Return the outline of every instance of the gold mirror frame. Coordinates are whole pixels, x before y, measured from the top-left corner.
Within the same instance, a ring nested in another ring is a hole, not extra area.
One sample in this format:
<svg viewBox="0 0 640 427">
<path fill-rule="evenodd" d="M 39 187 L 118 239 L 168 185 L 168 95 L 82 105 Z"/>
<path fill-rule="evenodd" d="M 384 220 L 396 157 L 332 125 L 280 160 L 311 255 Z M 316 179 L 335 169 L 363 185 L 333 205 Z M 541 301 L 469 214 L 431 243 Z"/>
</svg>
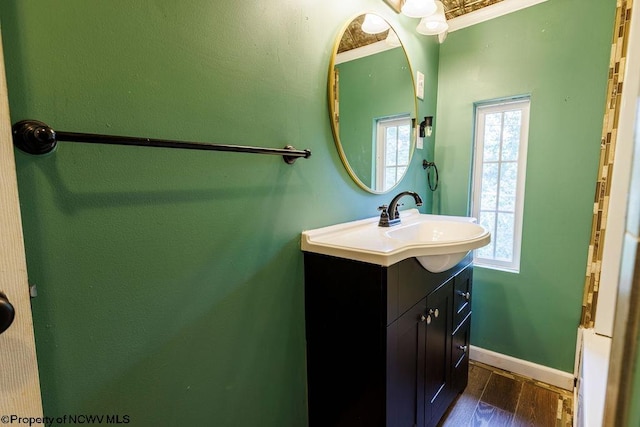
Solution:
<svg viewBox="0 0 640 427">
<path fill-rule="evenodd" d="M 406 175 L 409 168 L 407 165 L 407 170 L 396 182 L 393 186 L 383 191 L 376 190 L 366 185 L 357 175 L 351 166 L 347 157 L 341 141 L 339 129 L 339 107 L 337 103 L 339 97 L 338 92 L 339 92 L 338 81 L 335 70 L 336 60 L 340 44 L 346 32 L 354 21 L 367 13 L 371 13 L 380 16 L 375 12 L 363 12 L 349 19 L 339 32 L 333 48 L 329 68 L 328 85 L 329 111 L 331 126 L 335 144 L 342 162 L 349 175 L 358 186 L 364 190 L 374 194 L 384 194 L 389 192 L 399 185 Z M 414 72 L 405 47 L 400 39 L 400 47 L 402 48 L 411 79 L 412 91 L 413 96 L 411 118 L 410 142 L 408 166 L 410 165 L 415 151 L 416 139 L 416 121 L 418 110 Z M 388 23 L 391 30 L 398 34 L 394 27 L 385 19 L 381 17 Z"/>
<path fill-rule="evenodd" d="M 402 1 L 404 0 L 384 0 L 396 13 L 400 13 L 401 12 L 401 8 L 404 2 Z"/>
</svg>

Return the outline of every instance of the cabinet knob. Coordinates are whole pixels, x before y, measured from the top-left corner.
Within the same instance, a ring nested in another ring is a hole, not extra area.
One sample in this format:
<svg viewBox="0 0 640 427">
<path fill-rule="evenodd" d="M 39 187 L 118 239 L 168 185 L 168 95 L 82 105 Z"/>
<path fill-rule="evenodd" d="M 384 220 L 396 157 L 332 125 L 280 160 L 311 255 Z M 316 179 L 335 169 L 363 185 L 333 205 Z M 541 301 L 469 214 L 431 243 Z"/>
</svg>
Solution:
<svg viewBox="0 0 640 427">
<path fill-rule="evenodd" d="M 432 316 L 437 319 L 439 315 L 439 311 L 436 307 L 436 309 L 430 309 L 427 311 L 426 318 L 425 315 L 421 315 L 421 320 L 424 321 L 426 320 L 426 323 L 429 325 L 432 321 Z"/>
<path fill-rule="evenodd" d="M 468 301 L 470 300 L 470 292 L 468 292 L 458 291 L 458 295 L 462 296 L 464 298 Z"/>
<path fill-rule="evenodd" d="M 463 352 L 467 353 L 466 352 L 468 348 L 468 346 L 466 345 L 458 345 L 457 348 Z"/>
<path fill-rule="evenodd" d="M 431 314 L 427 314 L 426 317 L 423 313 L 421 316 L 420 314 L 420 320 L 421 322 L 425 322 L 428 326 L 432 321 L 432 317 Z"/>
</svg>

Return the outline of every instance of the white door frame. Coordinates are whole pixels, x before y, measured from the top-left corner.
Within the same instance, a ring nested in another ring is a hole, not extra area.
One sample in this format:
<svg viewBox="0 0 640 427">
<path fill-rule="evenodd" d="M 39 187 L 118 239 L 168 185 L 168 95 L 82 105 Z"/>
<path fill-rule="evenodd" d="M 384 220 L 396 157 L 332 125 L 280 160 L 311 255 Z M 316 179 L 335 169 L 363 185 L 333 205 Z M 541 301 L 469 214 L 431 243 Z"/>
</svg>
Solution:
<svg viewBox="0 0 640 427">
<path fill-rule="evenodd" d="M 609 282 L 616 283 L 613 290 L 605 288 L 604 292 L 608 296 L 603 300 L 606 310 L 600 310 L 601 303 L 599 294 L 598 301 L 598 309 L 595 322 L 597 332 L 604 313 L 610 311 L 604 318 L 605 327 L 602 332 L 612 331 L 612 343 L 608 374 L 603 426 L 618 426 L 627 425 L 631 402 L 632 380 L 637 354 L 640 350 L 640 344 L 637 340 L 640 333 L 640 269 L 636 266 L 640 255 L 633 246 L 633 234 L 627 231 L 627 212 L 637 211 L 638 206 L 631 206 L 639 200 L 627 195 L 637 193 L 638 189 L 632 187 L 630 180 L 633 168 L 640 168 L 640 120 L 637 109 L 640 101 L 640 56 L 638 52 L 640 45 L 640 0 L 633 0 L 632 10 L 620 114 L 618 125 L 618 142 L 624 150 L 620 151 L 616 148 L 616 163 L 612 188 L 612 198 L 614 194 L 614 187 L 619 194 L 615 194 L 616 205 L 609 204 L 609 215 L 617 215 L 615 226 L 611 231 L 608 220 L 605 251 L 610 250 L 615 256 L 605 265 L 606 260 L 603 256 L 603 275 L 606 267 L 612 267 L 612 277 L 608 278 Z M 615 181 L 619 161 L 621 161 L 621 171 L 617 177 L 619 181 Z M 615 239 L 611 241 L 609 236 L 610 230 Z"/>
<path fill-rule="evenodd" d="M 594 326 L 595 332 L 612 338 L 616 311 L 616 302 L 620 272 L 620 263 L 626 228 L 628 194 L 631 175 L 634 145 L 634 135 L 637 107 L 636 102 L 639 91 L 640 83 L 636 76 L 640 75 L 640 55 L 636 54 L 640 46 L 640 21 L 637 16 L 640 11 L 640 2 L 636 1 L 632 7 L 632 16 L 626 56 L 626 65 L 623 76 L 623 85 L 618 122 L 615 155 L 615 163 L 611 179 L 611 190 L 609 198 L 605 230 L 606 238 L 603 250 Z"/>
<path fill-rule="evenodd" d="M 42 406 L 28 281 L 18 194 L 15 163 L 13 148 L 1 33 L 0 34 L 0 262 L 0 291 L 4 292 L 15 309 L 16 314 L 13 323 L 4 333 L 0 334 L 0 422 L 7 425 L 18 424 L 18 420 L 11 417 L 32 418 L 42 417 Z"/>
</svg>

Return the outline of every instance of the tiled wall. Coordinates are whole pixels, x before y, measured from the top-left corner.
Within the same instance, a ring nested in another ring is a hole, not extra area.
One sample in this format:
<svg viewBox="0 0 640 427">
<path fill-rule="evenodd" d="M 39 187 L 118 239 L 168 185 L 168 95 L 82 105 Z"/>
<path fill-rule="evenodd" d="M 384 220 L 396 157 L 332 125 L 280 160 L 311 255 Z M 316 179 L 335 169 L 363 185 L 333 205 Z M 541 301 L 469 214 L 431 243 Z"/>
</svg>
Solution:
<svg viewBox="0 0 640 427">
<path fill-rule="evenodd" d="M 625 0 L 617 0 L 616 18 L 612 44 L 605 115 L 604 117 L 598 180 L 596 184 L 591 238 L 590 242 L 581 320 L 581 324 L 586 327 L 593 327 L 594 323 L 600 282 L 601 267 L 606 230 L 606 221 L 609 205 L 609 197 L 611 189 L 611 179 L 613 175 L 614 160 L 621 96 L 624 79 L 624 74 L 629 33 L 632 2 Z"/>
</svg>

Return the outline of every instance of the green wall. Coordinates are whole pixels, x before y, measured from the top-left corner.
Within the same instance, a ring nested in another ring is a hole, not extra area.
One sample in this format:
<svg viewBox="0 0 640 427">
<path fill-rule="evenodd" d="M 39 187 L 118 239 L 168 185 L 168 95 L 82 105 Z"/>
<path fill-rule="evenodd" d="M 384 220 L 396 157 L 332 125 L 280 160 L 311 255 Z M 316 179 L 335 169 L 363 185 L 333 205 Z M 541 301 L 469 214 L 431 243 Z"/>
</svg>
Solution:
<svg viewBox="0 0 640 427">
<path fill-rule="evenodd" d="M 44 408 L 48 416 L 81 413 L 129 415 L 134 425 L 306 426 L 306 390 L 302 258 L 298 237 L 302 230 L 377 215 L 376 207 L 391 200 L 392 195 L 372 195 L 359 189 L 344 170 L 334 145 L 328 116 L 327 75 L 334 40 L 343 24 L 365 10 L 376 10 L 396 26 L 415 67 L 425 73 L 427 102 L 419 102 L 420 115 L 435 114 L 439 46 L 434 39 L 415 34 L 416 21 L 397 15 L 380 0 L 329 1 L 289 0 L 229 2 L 153 0 L 130 1 L 118 0 L 2 0 L 0 8 L 12 121 L 30 118 L 45 121 L 60 130 L 277 147 L 288 144 L 313 150 L 313 157 L 290 166 L 274 156 L 60 143 L 56 153 L 39 158 L 16 152 L 29 278 L 40 294 L 32 301 Z M 421 158 L 433 158 L 433 147 L 427 142 L 426 149 L 415 154 L 410 171 L 396 190 L 417 190 L 431 207 Z"/>
<path fill-rule="evenodd" d="M 527 9 L 451 33 L 441 47 L 440 58 L 437 119 L 436 157 L 440 171 L 441 184 L 434 199 L 434 211 L 445 214 L 464 215 L 468 213 L 473 125 L 473 102 L 524 94 L 531 94 L 531 104 L 521 263 L 520 274 L 479 268 L 475 271 L 472 338 L 474 345 L 569 372 L 573 372 L 576 332 L 580 316 L 592 217 L 594 186 L 597 174 L 611 38 L 616 1 L 585 2 L 578 0 L 551 0 Z"/>
<path fill-rule="evenodd" d="M 345 153 L 353 170 L 363 183 L 371 188 L 373 179 L 372 171 L 375 154 L 374 149 L 375 144 L 374 137 L 375 119 L 404 114 L 410 114 L 415 120 L 414 84 L 404 51 L 400 47 L 336 65 L 339 70 L 340 100 L 340 139 Z"/>
</svg>

